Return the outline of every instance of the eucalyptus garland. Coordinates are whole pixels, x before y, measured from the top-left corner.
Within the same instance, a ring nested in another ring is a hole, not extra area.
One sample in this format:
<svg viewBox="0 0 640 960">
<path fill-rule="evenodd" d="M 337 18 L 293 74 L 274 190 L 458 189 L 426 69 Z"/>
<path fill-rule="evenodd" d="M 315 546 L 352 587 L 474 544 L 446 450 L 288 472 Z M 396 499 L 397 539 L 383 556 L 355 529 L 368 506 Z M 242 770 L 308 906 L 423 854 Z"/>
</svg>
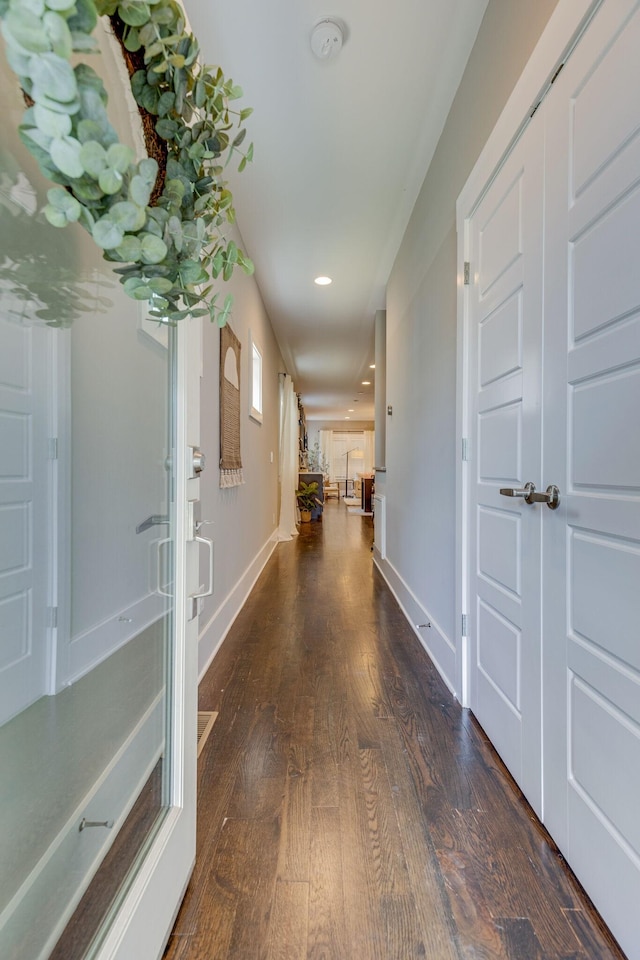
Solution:
<svg viewBox="0 0 640 960">
<path fill-rule="evenodd" d="M 46 176 L 57 185 L 47 192 L 46 220 L 58 228 L 77 221 L 90 233 L 106 259 L 122 264 L 115 268 L 129 297 L 149 301 L 149 314 L 170 323 L 184 317 L 208 315 L 223 325 L 232 306 L 229 294 L 220 308 L 211 282 L 217 278 L 229 279 L 236 264 L 251 275 L 254 266 L 233 241 L 225 239 L 224 228 L 235 220 L 232 196 L 224 179 L 224 166 L 234 151 L 240 155 L 239 170 L 252 159 L 253 147 L 241 151 L 246 132 L 243 124 L 252 109 L 232 110 L 230 104 L 243 94 L 218 68 L 199 65 L 199 44 L 186 29 L 184 12 L 176 0 L 0 0 L 0 15 L 8 62 L 20 81 L 28 106 L 18 133 Z M 99 75 L 79 56 L 95 52 L 98 15 L 110 17 L 114 32 L 123 47 L 131 75 L 131 90 L 143 117 L 147 150 L 153 155 L 136 162 L 133 149 L 121 143 L 107 116 L 107 95 Z"/>
</svg>

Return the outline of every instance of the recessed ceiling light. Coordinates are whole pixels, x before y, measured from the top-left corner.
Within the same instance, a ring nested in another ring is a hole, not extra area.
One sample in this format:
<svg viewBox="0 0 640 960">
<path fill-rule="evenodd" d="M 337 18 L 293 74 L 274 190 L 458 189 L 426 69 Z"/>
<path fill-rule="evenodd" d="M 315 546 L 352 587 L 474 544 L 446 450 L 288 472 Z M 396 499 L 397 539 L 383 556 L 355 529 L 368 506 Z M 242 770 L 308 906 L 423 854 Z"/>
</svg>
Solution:
<svg viewBox="0 0 640 960">
<path fill-rule="evenodd" d="M 345 420 L 349 420 L 352 419 L 348 416 L 345 416 L 344 418 Z"/>
<path fill-rule="evenodd" d="M 353 408 L 349 408 L 348 412 L 351 413 L 349 412 L 354 412 L 354 409 Z"/>
<path fill-rule="evenodd" d="M 319 276 L 314 279 L 315 284 L 322 286 L 332 284 L 332 279 L 327 276 Z"/>
<path fill-rule="evenodd" d="M 371 364 L 369 366 L 370 369 L 375 369 L 375 363 Z"/>
<path fill-rule="evenodd" d="M 371 383 L 371 381 L 362 381 L 362 385 L 370 385 Z"/>
</svg>

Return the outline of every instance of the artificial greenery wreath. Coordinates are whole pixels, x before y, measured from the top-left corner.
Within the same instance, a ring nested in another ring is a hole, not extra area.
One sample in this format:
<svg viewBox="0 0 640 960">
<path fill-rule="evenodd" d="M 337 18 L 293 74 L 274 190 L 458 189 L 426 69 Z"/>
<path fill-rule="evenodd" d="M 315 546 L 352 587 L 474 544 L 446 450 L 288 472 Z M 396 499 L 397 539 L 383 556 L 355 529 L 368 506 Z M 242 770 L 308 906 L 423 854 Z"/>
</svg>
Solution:
<svg viewBox="0 0 640 960">
<path fill-rule="evenodd" d="M 228 281 L 236 264 L 251 275 L 254 265 L 222 230 L 235 219 L 231 193 L 223 177 L 223 158 L 238 150 L 241 170 L 252 158 L 252 144 L 244 153 L 239 150 L 247 130 L 242 126 L 252 109 L 232 110 L 228 104 L 243 95 L 241 89 L 225 78 L 220 68 L 199 65 L 199 44 L 186 29 L 185 14 L 176 0 L 0 0 L 0 15 L 8 62 L 19 78 L 28 106 L 19 130 L 22 141 L 37 160 L 43 173 L 59 186 L 50 189 L 44 213 L 51 224 L 60 228 L 76 221 L 89 231 L 106 259 L 123 264 L 115 268 L 129 297 L 149 301 L 149 314 L 170 323 L 186 316 L 208 315 L 223 325 L 232 305 L 230 294 L 219 308 L 211 281 L 221 276 Z M 142 117 L 148 156 L 137 163 L 132 148 L 120 143 L 107 115 L 107 95 L 99 75 L 84 61 L 72 66 L 70 57 L 96 51 L 94 33 L 99 15 L 107 15 L 124 51 L 131 78 L 131 88 Z"/>
</svg>

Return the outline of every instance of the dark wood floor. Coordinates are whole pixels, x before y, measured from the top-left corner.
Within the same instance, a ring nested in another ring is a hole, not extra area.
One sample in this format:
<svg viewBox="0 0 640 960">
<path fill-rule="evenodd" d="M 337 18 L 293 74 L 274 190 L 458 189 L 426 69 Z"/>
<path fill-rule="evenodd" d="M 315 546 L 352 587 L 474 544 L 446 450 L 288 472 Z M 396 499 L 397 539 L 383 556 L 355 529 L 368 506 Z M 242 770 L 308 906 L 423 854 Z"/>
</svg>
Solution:
<svg viewBox="0 0 640 960">
<path fill-rule="evenodd" d="M 199 707 L 220 712 L 199 764 L 199 828 L 197 866 L 165 955 L 166 960 L 404 960 L 615 960 L 623 956 L 469 713 L 455 704 L 371 562 L 371 519 L 347 515 L 343 503 L 328 502 L 323 522 L 304 525 L 297 540 L 279 545 L 202 684 Z"/>
</svg>

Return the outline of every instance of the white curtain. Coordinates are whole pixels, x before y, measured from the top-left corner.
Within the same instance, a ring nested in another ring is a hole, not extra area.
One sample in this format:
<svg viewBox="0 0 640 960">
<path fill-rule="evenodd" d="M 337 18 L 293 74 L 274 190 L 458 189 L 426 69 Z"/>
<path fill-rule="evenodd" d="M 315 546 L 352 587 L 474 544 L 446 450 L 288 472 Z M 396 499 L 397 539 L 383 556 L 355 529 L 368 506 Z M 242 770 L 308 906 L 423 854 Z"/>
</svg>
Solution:
<svg viewBox="0 0 640 960">
<path fill-rule="evenodd" d="M 330 429 L 319 429 L 319 445 L 322 462 L 329 465 L 330 479 L 333 480 L 335 475 L 331 474 L 331 469 L 333 453 L 333 431 Z"/>
<path fill-rule="evenodd" d="M 295 492 L 298 478 L 298 408 L 292 380 L 288 374 L 281 379 L 279 470 L 281 495 L 280 508 L 280 519 L 277 535 L 278 541 L 288 541 L 298 534 L 296 523 L 297 516 Z"/>
<path fill-rule="evenodd" d="M 363 473 L 372 473 L 375 465 L 375 434 L 373 430 L 365 430 L 363 436 L 363 446 L 364 456 Z"/>
</svg>

